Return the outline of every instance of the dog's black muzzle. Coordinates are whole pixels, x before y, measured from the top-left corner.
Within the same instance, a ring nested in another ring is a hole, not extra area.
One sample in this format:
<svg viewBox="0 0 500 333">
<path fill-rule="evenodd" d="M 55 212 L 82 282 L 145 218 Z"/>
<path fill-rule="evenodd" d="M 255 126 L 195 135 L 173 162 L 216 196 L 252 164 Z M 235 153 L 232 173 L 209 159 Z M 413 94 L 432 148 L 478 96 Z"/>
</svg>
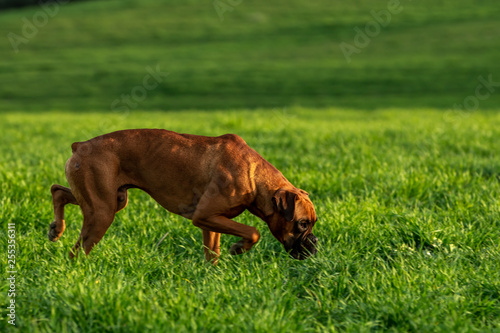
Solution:
<svg viewBox="0 0 500 333">
<path fill-rule="evenodd" d="M 292 248 L 288 251 L 290 255 L 294 258 L 299 260 L 303 260 L 317 253 L 317 245 L 318 241 L 317 237 L 310 233 L 306 237 L 302 236 L 297 239 L 293 244 Z"/>
</svg>

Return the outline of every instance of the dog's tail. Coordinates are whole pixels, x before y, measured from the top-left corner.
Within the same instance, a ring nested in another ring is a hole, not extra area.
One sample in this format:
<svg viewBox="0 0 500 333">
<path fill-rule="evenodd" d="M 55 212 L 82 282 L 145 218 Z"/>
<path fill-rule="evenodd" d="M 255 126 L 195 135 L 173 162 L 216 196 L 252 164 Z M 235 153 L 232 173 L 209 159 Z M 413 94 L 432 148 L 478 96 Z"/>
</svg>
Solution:
<svg viewBox="0 0 500 333">
<path fill-rule="evenodd" d="M 84 155 L 87 151 L 90 152 L 91 148 L 91 144 L 89 141 L 85 141 L 83 142 L 75 142 L 71 144 L 72 153 L 80 152 L 81 153 L 83 152 L 80 150 L 83 150 Z"/>
<path fill-rule="evenodd" d="M 82 142 L 74 142 L 71 146 L 73 154 L 74 153 L 77 151 L 78 147 L 81 143 Z"/>
</svg>

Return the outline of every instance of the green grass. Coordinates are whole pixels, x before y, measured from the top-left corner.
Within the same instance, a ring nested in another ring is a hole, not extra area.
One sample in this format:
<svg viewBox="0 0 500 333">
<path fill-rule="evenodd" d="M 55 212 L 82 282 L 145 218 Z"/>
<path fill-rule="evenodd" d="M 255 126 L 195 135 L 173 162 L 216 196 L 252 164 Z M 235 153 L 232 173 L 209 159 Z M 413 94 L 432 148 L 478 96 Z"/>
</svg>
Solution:
<svg viewBox="0 0 500 333">
<path fill-rule="evenodd" d="M 285 111 L 269 109 L 207 113 L 192 111 L 166 113 L 139 111 L 130 114 L 6 113 L 0 115 L 0 196 L 1 248 L 6 249 L 6 224 L 16 222 L 17 260 L 17 328 L 23 332 L 324 332 L 412 331 L 417 332 L 497 332 L 500 328 L 500 161 L 499 157 L 500 115 L 494 112 L 480 112 L 449 123 L 442 112 L 434 110 L 382 110 L 371 112 L 330 108 L 318 109 L 289 108 Z M 320 251 L 314 258 L 304 261 L 290 259 L 262 221 L 246 213 L 236 220 L 258 227 L 262 235 L 260 242 L 248 253 L 233 258 L 227 252 L 235 237 L 223 236 L 220 264 L 214 268 L 204 262 L 200 231 L 187 220 L 168 213 L 139 190 L 131 191 L 129 206 L 119 214 L 104 238 L 88 257 L 70 261 L 67 254 L 77 238 L 81 225 L 81 214 L 77 207 L 66 208 L 67 230 L 59 242 L 52 243 L 45 237 L 53 217 L 49 187 L 54 183 L 65 184 L 64 164 L 71 152 L 70 143 L 113 130 L 138 127 L 159 127 L 177 131 L 211 135 L 233 132 L 240 135 L 298 186 L 310 192 L 319 217 L 314 230 L 320 241 Z M 1 320 L 0 332 L 16 331 L 5 322 L 8 283 L 3 278 L 0 287 Z M 168 235 L 156 250 L 154 246 L 167 231 Z M 2 269 L 7 266 L 6 255 L 2 255 Z"/>
<path fill-rule="evenodd" d="M 7 251 L 7 223 L 16 223 L 16 300 L 17 330 L 24 332 L 364 332 L 372 331 L 415 332 L 500 332 L 500 147 L 500 88 L 495 86 L 489 97 L 480 100 L 479 113 L 449 111 L 475 93 L 481 76 L 500 83 L 498 1 L 401 0 L 403 10 L 348 63 L 339 46 L 342 42 L 353 44 L 357 27 L 363 29 L 374 11 L 387 9 L 387 0 L 336 2 L 321 0 L 243 1 L 220 20 L 211 1 L 112 0 L 68 3 L 15 53 L 7 37 L 9 33 L 22 34 L 24 16 L 31 21 L 40 6 L 0 12 L 0 159 L 0 244 Z M 263 238 L 250 252 L 233 258 L 227 251 L 236 238 L 224 235 L 219 266 L 205 264 L 200 230 L 181 217 L 170 214 L 139 190 L 131 190 L 129 207 L 118 214 L 110 230 L 89 257 L 70 261 L 67 254 L 79 235 L 82 216 L 77 206 L 66 208 L 67 229 L 59 242 L 51 244 L 46 235 L 53 217 L 50 187 L 53 183 L 66 184 L 63 165 L 71 153 L 70 144 L 121 128 L 152 127 L 205 135 L 237 133 L 296 184 L 310 193 L 319 217 L 315 232 L 321 242 L 318 255 L 304 262 L 291 259 L 261 221 L 246 212 L 236 220 L 259 228 Z M 141 86 L 150 66 L 170 74 L 128 112 L 111 112 L 113 102 Z M 5 278 L 0 283 L 0 332 L 18 331 L 6 323 L 9 286 Z M 7 271 L 7 253 L 2 256 L 2 272 Z M 156 248 L 157 242 L 168 232 L 166 239 Z"/>
<path fill-rule="evenodd" d="M 363 0 L 335 2 L 325 0 L 309 1 L 299 0 L 243 1 L 220 20 L 212 1 L 113 0 L 72 3 L 61 6 L 57 15 L 49 20 L 28 43 L 19 45 L 19 52 L 15 53 L 7 37 L 8 33 L 22 34 L 23 16 L 30 20 L 41 8 L 36 7 L 0 12 L 0 111 L 77 110 L 95 111 L 110 110 L 112 102 L 142 83 L 147 66 L 157 66 L 171 74 L 135 109 L 140 110 L 216 109 L 273 107 L 285 105 L 328 106 L 368 109 L 383 107 L 420 107 L 449 108 L 475 92 L 479 76 L 492 75 L 495 82 L 500 82 L 500 65 L 498 58 L 500 47 L 498 20 L 500 9 L 496 0 L 442 0 L 401 0 L 402 12 L 392 16 L 391 20 L 360 54 L 352 55 L 352 63 L 347 63 L 339 46 L 343 42 L 352 44 L 356 34 L 354 27 L 363 28 L 372 18 L 369 12 L 387 9 L 387 0 Z M 482 108 L 497 109 L 500 104 L 498 89 L 490 98 L 480 103 Z"/>
</svg>

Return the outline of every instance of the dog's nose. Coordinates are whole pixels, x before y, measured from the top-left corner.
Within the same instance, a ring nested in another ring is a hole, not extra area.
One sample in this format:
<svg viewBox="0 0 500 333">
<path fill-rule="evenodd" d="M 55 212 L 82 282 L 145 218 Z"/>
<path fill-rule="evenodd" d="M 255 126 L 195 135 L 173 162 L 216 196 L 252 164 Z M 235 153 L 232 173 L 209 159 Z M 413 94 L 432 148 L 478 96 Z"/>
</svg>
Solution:
<svg viewBox="0 0 500 333">
<path fill-rule="evenodd" d="M 318 240 L 319 239 L 315 236 L 311 234 L 311 236 L 309 238 L 311 242 L 315 245 L 317 244 Z"/>
</svg>

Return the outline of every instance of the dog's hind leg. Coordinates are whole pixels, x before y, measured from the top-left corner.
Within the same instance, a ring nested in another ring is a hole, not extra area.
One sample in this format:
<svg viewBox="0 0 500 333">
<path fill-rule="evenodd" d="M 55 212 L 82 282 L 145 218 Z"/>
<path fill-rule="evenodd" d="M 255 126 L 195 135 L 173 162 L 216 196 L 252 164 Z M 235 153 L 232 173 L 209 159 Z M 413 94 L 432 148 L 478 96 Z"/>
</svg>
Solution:
<svg viewBox="0 0 500 333">
<path fill-rule="evenodd" d="M 117 198 L 117 207 L 116 212 L 120 211 L 121 210 L 127 206 L 128 202 L 128 194 L 127 187 L 125 186 L 123 186 L 118 189 Z"/>
<path fill-rule="evenodd" d="M 95 202 L 90 206 L 82 207 L 83 216 L 84 216 L 82 229 L 79 237 L 70 254 L 70 258 L 76 256 L 79 249 L 82 246 L 87 256 L 92 249 L 102 238 L 112 223 L 114 219 L 116 211 L 116 206 L 113 207 L 113 204 L 102 202 L 97 203 Z"/>
<path fill-rule="evenodd" d="M 92 158 L 87 158 L 79 153 L 79 147 L 73 148 L 73 154 L 66 164 L 65 170 L 67 179 L 71 187 L 73 195 L 77 200 L 83 215 L 83 223 L 79 238 L 70 252 L 70 258 L 75 257 L 82 246 L 87 256 L 92 249 L 102 238 L 112 223 L 117 211 L 125 207 L 128 201 L 127 186 L 121 185 L 117 177 L 119 173 L 119 167 L 115 155 L 100 151 L 95 146 L 92 152 Z"/>
<path fill-rule="evenodd" d="M 55 219 L 50 225 L 48 236 L 49 240 L 54 242 L 58 240 L 61 236 L 65 230 L 64 209 L 65 205 L 70 204 L 79 205 L 76 199 L 69 188 L 56 184 L 51 187 L 51 191 L 53 199 L 54 215 Z"/>
<path fill-rule="evenodd" d="M 126 187 L 119 187 L 116 197 L 116 206 L 113 206 L 113 202 L 88 203 L 86 202 L 81 205 L 84 218 L 81 233 L 76 243 L 70 253 L 70 258 L 76 256 L 81 245 L 84 249 L 87 256 L 92 249 L 102 238 L 112 223 L 116 213 L 126 207 L 128 202 L 128 193 Z M 91 209 L 88 207 L 94 207 Z"/>
</svg>

